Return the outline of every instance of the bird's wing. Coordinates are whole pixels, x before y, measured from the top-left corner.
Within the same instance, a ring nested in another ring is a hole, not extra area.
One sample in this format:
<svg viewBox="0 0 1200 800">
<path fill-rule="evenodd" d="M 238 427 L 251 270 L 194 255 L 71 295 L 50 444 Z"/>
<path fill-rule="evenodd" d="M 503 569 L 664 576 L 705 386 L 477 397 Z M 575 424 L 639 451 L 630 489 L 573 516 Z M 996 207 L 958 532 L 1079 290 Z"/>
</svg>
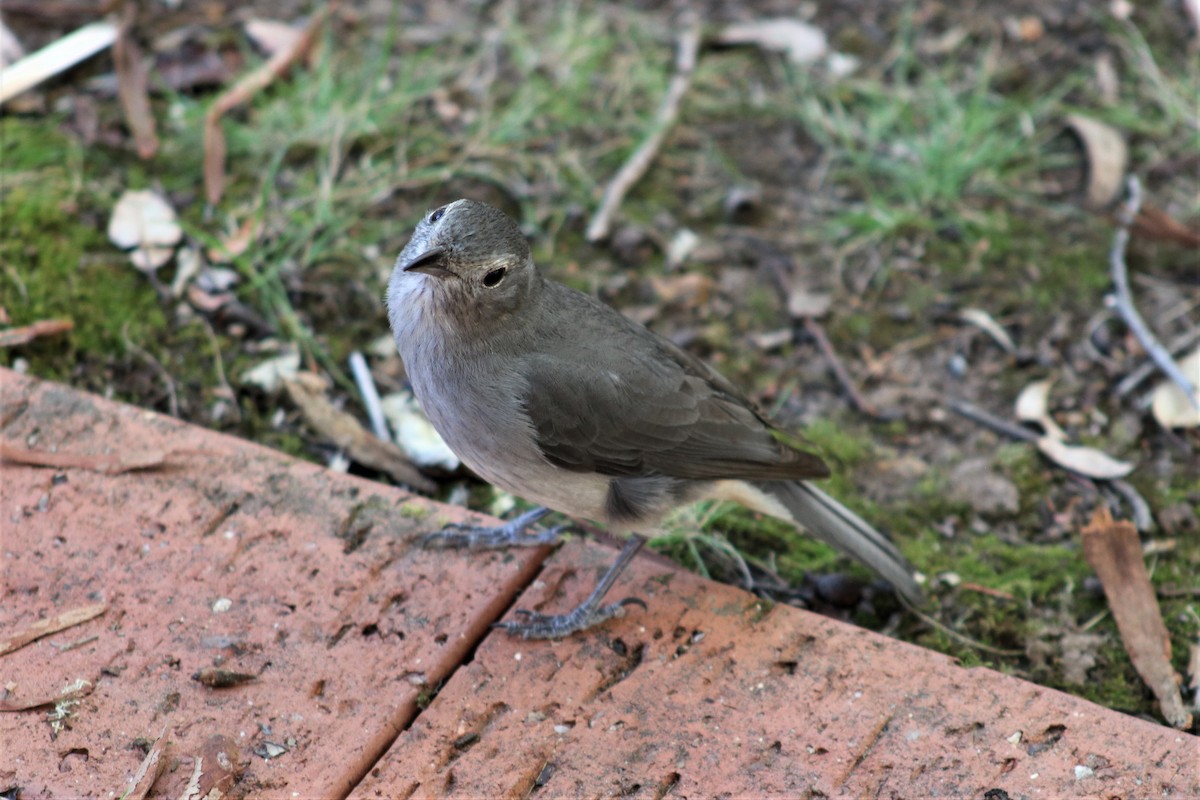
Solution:
<svg viewBox="0 0 1200 800">
<path fill-rule="evenodd" d="M 613 330 L 612 340 L 585 343 L 570 361 L 552 354 L 533 354 L 525 363 L 526 394 L 522 404 L 534 427 L 538 448 L 551 463 L 568 470 L 617 476 L 659 475 L 688 479 L 800 479 L 828 477 L 829 471 L 819 457 L 795 446 L 801 441 L 774 428 L 721 376 L 665 339 L 641 330 Z"/>
</svg>

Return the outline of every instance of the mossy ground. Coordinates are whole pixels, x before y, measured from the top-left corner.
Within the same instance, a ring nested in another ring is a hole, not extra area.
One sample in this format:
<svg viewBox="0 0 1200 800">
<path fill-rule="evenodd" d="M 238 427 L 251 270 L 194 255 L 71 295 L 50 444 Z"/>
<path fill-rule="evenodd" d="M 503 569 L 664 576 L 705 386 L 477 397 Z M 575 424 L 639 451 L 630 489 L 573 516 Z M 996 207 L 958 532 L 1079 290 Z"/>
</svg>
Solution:
<svg viewBox="0 0 1200 800">
<path fill-rule="evenodd" d="M 1050 524 L 1055 514 L 1077 502 L 1076 524 L 1099 498 L 1032 451 L 940 413 L 939 397 L 964 396 L 1005 417 L 1021 385 L 1048 375 L 1060 377 L 1057 400 L 1079 436 L 1143 465 L 1131 480 L 1155 512 L 1200 500 L 1194 440 L 1164 434 L 1133 404 L 1110 395 L 1114 377 L 1137 362 L 1119 331 L 1109 338 L 1108 367 L 1089 360 L 1082 342 L 1108 288 L 1109 221 L 1079 207 L 1083 155 L 1063 132 L 1062 115 L 1081 110 L 1123 129 L 1154 202 L 1182 219 L 1196 219 L 1198 135 L 1191 117 L 1200 82 L 1181 30 L 1150 14 L 1124 23 L 1101 8 L 1069 11 L 1041 40 L 1024 42 L 980 21 L 990 10 L 859 3 L 819 4 L 813 21 L 862 66 L 846 79 L 750 48 L 705 48 L 680 119 L 648 173 L 621 205 L 621 233 L 611 246 L 589 246 L 582 232 L 606 182 L 647 132 L 671 72 L 674 29 L 667 14 L 591 2 L 577 7 L 456 9 L 466 24 L 431 41 L 405 37 L 409 11 L 360 10 L 335 22 L 313 67 L 296 71 L 223 122 L 229 140 L 228 189 L 218 208 L 205 207 L 200 188 L 203 114 L 212 95 L 166 91 L 155 98 L 163 149 L 148 163 L 131 155 L 114 100 L 100 99 L 101 143 L 83 144 L 70 110 L 1 118 L 0 303 L 15 325 L 58 316 L 74 320 L 73 332 L 3 353 L 7 366 L 22 360 L 31 372 L 246 436 L 307 458 L 327 453 L 283 403 L 239 382 L 241 373 L 289 342 L 329 375 L 354 409 L 344 358 L 387 333 L 380 296 L 392 261 L 421 210 L 466 194 L 516 213 L 533 238 L 535 256 L 554 277 L 645 315 L 651 325 L 714 363 L 786 424 L 802 427 L 835 468 L 826 488 L 892 534 L 930 580 L 936 616 L 983 649 L 910 618 L 888 630 L 972 664 L 988 664 L 1132 713 L 1153 713 L 1069 526 Z M 179 211 L 190 241 L 203 248 L 254 217 L 263 232 L 235 262 L 237 299 L 267 324 L 259 331 L 164 295 L 106 241 L 107 217 L 123 188 L 161 189 Z M 827 548 L 746 511 L 709 508 L 688 516 L 660 544 L 691 567 L 738 581 L 737 552 L 792 582 L 845 565 Z M 871 420 L 850 412 L 813 343 L 800 330 L 780 348 L 756 349 L 751 335 L 794 327 L 769 261 L 781 258 L 795 280 L 835 297 L 824 325 L 843 360 L 896 418 Z M 1177 668 L 1196 639 L 1200 536 L 1181 530 L 1151 534 L 1176 543 L 1150 560 L 1172 641 Z M 948 492 L 955 463 L 982 454 L 1019 489 L 1017 512 L 981 516 Z M 684 266 L 714 279 L 710 298 L 664 302 L 650 280 L 666 272 L 665 244 L 684 226 L 706 243 Z M 1130 268 L 1197 297 L 1181 251 L 1135 239 Z M 954 316 L 974 306 L 1001 320 L 1025 352 L 1008 357 Z M 1100 635 L 1086 682 L 1068 681 L 1062 638 L 1082 631 Z M 1095 79 L 1097 52 L 1115 60 L 1121 79 L 1115 99 L 1101 101 Z M 752 188 L 758 199 L 744 219 L 722 205 L 733 187 Z M 401 385 L 397 364 L 381 357 L 374 364 L 385 389 Z M 1171 305 L 1143 282 L 1140 296 L 1160 310 Z M 919 471 L 904 475 L 886 466 L 908 456 Z M 875 619 L 854 608 L 842 614 L 881 626 L 890 608 Z M 1164 335 L 1181 329 L 1179 317 L 1159 320 Z M 490 493 L 476 488 L 471 500 L 486 509 Z M 1108 419 L 1132 431 L 1116 442 Z M 53 91 L 60 99 L 76 90 L 67 81 Z M 938 45 L 958 30 L 960 45 Z"/>
</svg>

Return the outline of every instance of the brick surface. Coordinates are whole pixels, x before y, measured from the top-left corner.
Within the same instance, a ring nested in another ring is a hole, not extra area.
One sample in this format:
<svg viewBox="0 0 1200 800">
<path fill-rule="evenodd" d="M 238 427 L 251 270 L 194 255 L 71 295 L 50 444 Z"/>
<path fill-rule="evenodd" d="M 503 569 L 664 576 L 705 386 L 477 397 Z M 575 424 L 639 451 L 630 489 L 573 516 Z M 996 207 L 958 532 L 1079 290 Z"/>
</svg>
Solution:
<svg viewBox="0 0 1200 800">
<path fill-rule="evenodd" d="M 0 466 L 0 641 L 42 619 L 103 600 L 105 613 L 0 656 L 0 704 L 10 707 L 49 698 L 78 678 L 90 686 L 56 732 L 50 707 L 0 713 L 0 793 L 19 787 L 22 798 L 120 796 L 151 741 L 167 728 L 168 766 L 150 796 L 180 797 L 197 755 L 215 734 L 234 742 L 245 773 L 229 794 L 269 797 L 760 797 L 978 797 L 999 788 L 1012 797 L 1200 797 L 1200 739 L 984 669 L 963 669 L 946 657 L 791 608 L 766 606 L 744 593 L 639 557 L 612 594 L 641 596 L 651 607 L 561 642 L 526 642 L 487 630 L 511 606 L 563 611 L 582 598 L 615 551 L 574 541 L 545 561 L 546 550 L 475 554 L 421 551 L 412 537 L 461 517 L 462 512 L 143 411 L 0 371 L 0 435 L 6 443 L 72 454 L 165 452 L 168 467 L 114 475 L 83 469 Z M 212 689 L 191 676 L 213 666 L 257 677 L 246 684 Z"/>
<path fill-rule="evenodd" d="M 745 592 L 638 560 L 612 596 L 638 595 L 650 602 L 649 614 L 638 611 L 595 632 L 551 644 L 490 636 L 356 790 L 356 798 L 395 797 L 728 797 L 793 797 L 982 798 L 989 789 L 1002 789 L 1010 798 L 1200 797 L 1200 739 L 985 669 L 963 669 L 944 656 L 789 607 L 765 608 Z M 518 606 L 568 608 L 585 593 L 606 555 L 573 543 L 559 552 Z M 572 566 L 585 565 L 577 580 L 569 577 Z"/>
<path fill-rule="evenodd" d="M 254 445 L 139 410 L 0 371 L 4 441 L 69 454 L 171 452 L 167 468 L 113 475 L 82 469 L 57 470 L 6 464 L 2 467 L 0 639 L 49 616 L 102 600 L 109 606 L 103 615 L 0 657 L 0 693 L 12 705 L 54 696 L 63 686 L 82 678 L 94 689 L 73 707 L 62 731 L 53 732 L 45 707 L 0 715 L 0 792 L 19 786 L 21 798 L 119 796 L 144 757 L 137 745 L 167 729 L 175 758 L 196 754 L 213 734 L 232 737 L 247 768 L 240 789 L 260 797 L 342 797 L 418 711 L 418 698 L 448 676 L 531 576 L 544 550 L 448 556 L 412 547 L 412 536 L 463 514 L 380 484 L 336 474 Z M 191 677 L 208 666 L 258 676 L 235 688 L 209 688 Z M 156 795 L 178 797 L 192 765 L 187 759 L 157 782 Z"/>
</svg>

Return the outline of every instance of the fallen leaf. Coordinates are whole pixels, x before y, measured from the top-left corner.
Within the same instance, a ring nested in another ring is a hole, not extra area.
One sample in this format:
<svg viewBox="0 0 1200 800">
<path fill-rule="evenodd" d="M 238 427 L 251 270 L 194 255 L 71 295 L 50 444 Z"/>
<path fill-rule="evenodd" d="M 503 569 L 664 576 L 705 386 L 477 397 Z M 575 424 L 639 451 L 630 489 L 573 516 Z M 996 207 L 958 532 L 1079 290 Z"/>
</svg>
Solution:
<svg viewBox="0 0 1200 800">
<path fill-rule="evenodd" d="M 1039 424 L 1048 436 L 1065 441 L 1068 437 L 1049 414 L 1048 405 L 1049 394 L 1053 381 L 1048 379 L 1033 382 L 1024 387 L 1018 396 L 1015 406 L 1015 414 L 1018 419 L 1025 422 L 1033 422 Z"/>
<path fill-rule="evenodd" d="M 715 282 L 709 276 L 695 272 L 688 273 L 665 275 L 655 275 L 650 278 L 650 284 L 662 302 L 667 304 L 680 303 L 690 308 L 707 305 L 715 288 Z"/>
<path fill-rule="evenodd" d="M 230 795 L 230 791 L 241 777 L 246 765 L 240 757 L 237 743 L 230 735 L 214 734 L 207 739 L 202 749 L 196 756 L 197 762 L 203 765 L 199 779 L 196 785 L 198 792 L 195 796 L 198 800 L 222 800 Z"/>
<path fill-rule="evenodd" d="M 124 800 L 145 800 L 166 765 L 167 760 L 164 756 L 169 743 L 166 737 L 169 726 L 169 721 L 164 727 L 151 746 L 136 772 L 130 779 L 124 792 L 118 796 Z"/>
<path fill-rule="evenodd" d="M 1164 428 L 1185 428 L 1200 427 L 1200 346 L 1177 362 L 1181 371 L 1191 382 L 1195 390 L 1191 399 L 1175 381 L 1164 380 L 1152 391 L 1151 410 L 1156 421 Z"/>
<path fill-rule="evenodd" d="M 380 439 L 363 427 L 355 417 L 334 407 L 324 394 L 323 382 L 316 376 L 301 372 L 295 378 L 283 380 L 283 385 L 293 403 L 299 408 L 305 419 L 313 429 L 345 451 L 354 461 L 389 474 L 398 482 L 427 493 L 436 490 L 436 484 L 421 474 L 398 446 Z"/>
<path fill-rule="evenodd" d="M 1188 248 L 1200 248 L 1200 231 L 1188 227 L 1176 220 L 1164 211 L 1149 203 L 1144 203 L 1133 223 L 1133 229 L 1141 236 L 1175 243 Z"/>
<path fill-rule="evenodd" d="M 1125 477 L 1134 470 L 1133 464 L 1115 459 L 1103 452 L 1091 447 L 1066 444 L 1061 440 L 1048 434 L 1037 439 L 1036 444 L 1039 450 L 1058 465 L 1089 478 L 1109 480 Z"/>
<path fill-rule="evenodd" d="M 0 467 L 6 462 L 59 469 L 72 468 L 88 469 L 112 475 L 135 471 L 153 469 L 163 466 L 169 456 L 195 451 L 172 451 L 168 453 L 156 450 L 140 451 L 126 451 L 104 454 L 78 454 L 63 452 L 36 451 L 8 442 L 0 441 Z"/>
<path fill-rule="evenodd" d="M 255 241 L 263 229 L 263 216 L 257 213 L 250 214 L 232 234 L 222 236 L 218 243 L 208 249 L 207 254 L 210 260 L 215 263 L 229 263 L 246 251 L 251 243 Z"/>
<path fill-rule="evenodd" d="M 247 35 L 262 52 L 269 56 L 294 48 L 304 34 L 303 30 L 294 27 L 287 23 L 275 20 L 256 18 L 251 18 L 244 24 L 244 29 Z"/>
<path fill-rule="evenodd" d="M 769 18 L 750 22 L 731 24 L 720 31 L 715 38 L 716 43 L 731 45 L 752 44 L 767 50 L 785 53 L 794 64 L 805 64 L 815 62 L 826 54 L 828 48 L 826 35 L 821 29 L 799 20 L 788 18 Z"/>
<path fill-rule="evenodd" d="M 1068 125 L 1083 143 L 1088 162 L 1088 181 L 1085 194 L 1086 204 L 1093 209 L 1106 208 L 1118 198 L 1123 186 L 1128 163 L 1128 150 L 1125 140 L 1118 131 L 1105 123 L 1077 114 L 1070 114 L 1066 119 Z"/>
<path fill-rule="evenodd" d="M 182 296 L 193 279 L 204 269 L 205 263 L 204 259 L 198 248 L 184 245 L 176 252 L 176 271 L 170 287 L 171 296 L 177 299 Z"/>
<path fill-rule="evenodd" d="M 1184 707 L 1180 691 L 1180 677 L 1170 664 L 1170 639 L 1144 562 L 1138 534 L 1132 522 L 1114 520 L 1103 505 L 1096 512 L 1088 526 L 1082 530 L 1082 542 L 1085 558 L 1099 577 L 1124 646 L 1135 669 L 1157 698 L 1164 718 L 1172 726 L 1181 730 L 1191 727 L 1192 716 Z"/>
<path fill-rule="evenodd" d="M 39 337 L 67 332 L 73 329 L 73 321 L 68 319 L 52 319 L 39 321 L 23 326 L 0 331 L 0 348 L 23 345 Z"/>
<path fill-rule="evenodd" d="M 301 363 L 301 357 L 298 350 L 291 349 L 282 354 L 261 363 L 245 372 L 241 377 L 241 383 L 258 387 L 268 394 L 273 394 L 279 391 L 284 381 L 294 379 L 298 373 Z"/>
<path fill-rule="evenodd" d="M 831 293 L 809 291 L 805 286 L 795 285 L 790 290 L 787 300 L 787 310 L 790 317 L 794 319 L 817 319 L 826 315 L 832 305 L 833 297 Z"/>
<path fill-rule="evenodd" d="M 414 396 L 408 392 L 397 392 L 383 397 L 380 402 L 383 412 L 395 434 L 396 443 L 413 463 L 423 467 L 435 467 L 451 471 L 457 470 L 461 462 L 430 423 Z M 395 344 L 389 341 L 393 349 Z"/>
<path fill-rule="evenodd" d="M 1115 106 L 1119 101 L 1119 79 L 1113 61 L 1112 53 L 1105 51 L 1097 55 L 1095 62 L 1095 77 L 1099 95 L 1105 104 L 1109 106 Z"/>
<path fill-rule="evenodd" d="M 960 319 L 979 328 L 989 335 L 1002 349 L 1011 354 L 1016 353 L 1016 346 L 1007 332 L 988 312 L 977 308 L 968 308 L 962 310 L 959 315 Z"/>
<path fill-rule="evenodd" d="M 700 242 L 700 237 L 693 231 L 687 228 L 681 228 L 672 239 L 666 250 L 666 266 L 668 270 L 674 269 L 683 264 L 692 252 Z"/>
<path fill-rule="evenodd" d="M 4 639 L 0 639 L 0 656 L 12 652 L 42 637 L 74 626 L 95 618 L 107 610 L 107 603 L 100 602 L 71 609 L 38 621 Z"/>
<path fill-rule="evenodd" d="M 95 687 L 94 682 L 78 678 L 52 694 L 36 696 L 25 700 L 17 700 L 10 698 L 0 699 L 0 712 L 18 712 L 48 706 L 53 706 L 68 700 L 77 700 L 91 693 Z"/>
<path fill-rule="evenodd" d="M 159 146 L 155 122 L 149 99 L 147 63 L 131 32 L 136 14 L 136 4 L 130 3 L 125 6 L 125 11 L 114 46 L 113 56 L 118 85 L 118 98 L 127 124 L 134 137 L 136 149 L 140 158 L 149 160 L 157 153 Z"/>
<path fill-rule="evenodd" d="M 174 210 L 167 201 L 151 190 L 126 190 L 118 200 L 109 223 L 107 232 L 110 239 L 116 246 L 124 250 L 133 249 L 130 255 L 131 261 L 140 271 L 152 272 L 171 259 L 175 246 L 182 239 L 182 229 L 179 224 Z"/>
</svg>

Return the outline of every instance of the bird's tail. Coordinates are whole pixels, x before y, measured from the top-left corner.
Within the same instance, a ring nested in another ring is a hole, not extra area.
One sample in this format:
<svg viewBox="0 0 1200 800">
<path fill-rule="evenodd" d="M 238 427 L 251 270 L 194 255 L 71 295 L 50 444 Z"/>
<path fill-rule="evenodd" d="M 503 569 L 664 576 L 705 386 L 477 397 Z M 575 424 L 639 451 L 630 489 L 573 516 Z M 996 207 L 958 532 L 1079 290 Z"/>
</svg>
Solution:
<svg viewBox="0 0 1200 800">
<path fill-rule="evenodd" d="M 813 535 L 844 553 L 857 559 L 890 583 L 898 593 L 915 605 L 923 603 L 923 594 L 914 576 L 914 570 L 890 540 L 852 511 L 810 483 L 799 481 L 764 481 L 755 483 L 759 488 L 779 501 L 793 517 L 792 521 L 802 526 Z"/>
</svg>

